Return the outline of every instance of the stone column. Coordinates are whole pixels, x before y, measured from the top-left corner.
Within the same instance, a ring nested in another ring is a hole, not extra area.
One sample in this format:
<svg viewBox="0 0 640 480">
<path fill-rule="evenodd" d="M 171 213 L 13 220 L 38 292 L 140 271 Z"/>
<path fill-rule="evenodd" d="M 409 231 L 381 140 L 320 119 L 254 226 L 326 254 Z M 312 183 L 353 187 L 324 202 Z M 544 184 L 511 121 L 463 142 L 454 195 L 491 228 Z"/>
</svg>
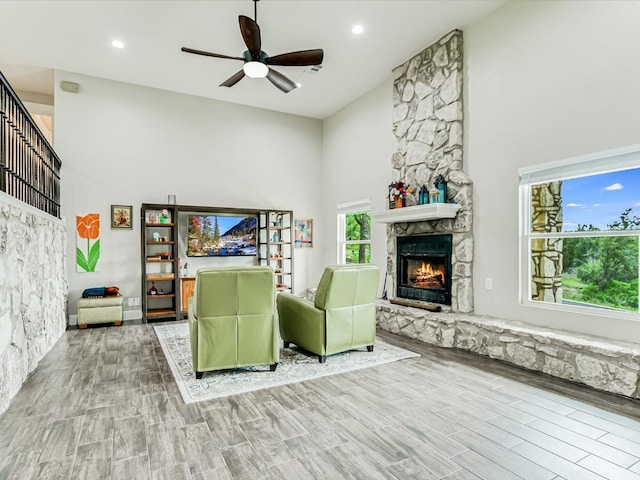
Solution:
<svg viewBox="0 0 640 480">
<path fill-rule="evenodd" d="M 562 238 L 539 238 L 532 240 L 531 248 L 532 276 L 532 300 L 556 303 L 562 303 Z M 532 232 L 541 233 L 560 232 L 562 228 L 561 188 L 562 182 L 557 181 L 548 183 L 532 186 L 531 195 L 531 217 Z"/>
<path fill-rule="evenodd" d="M 403 64 L 393 70 L 394 83 L 393 88 L 393 128 L 396 144 L 392 160 L 392 181 L 405 180 L 416 192 L 422 184 L 432 188 L 437 175 L 443 175 L 447 182 L 449 193 L 448 201 L 460 204 L 461 208 L 454 219 L 393 224 L 387 227 L 388 250 L 387 273 L 387 290 L 390 297 L 394 297 L 395 289 L 396 253 L 396 237 L 402 235 L 437 233 L 452 233 L 453 246 L 452 265 L 452 312 L 473 312 L 472 265 L 473 261 L 472 212 L 472 182 L 462 168 L 463 160 L 463 40 L 461 31 L 454 30 Z M 408 196 L 407 206 L 416 205 L 416 196 Z"/>
</svg>

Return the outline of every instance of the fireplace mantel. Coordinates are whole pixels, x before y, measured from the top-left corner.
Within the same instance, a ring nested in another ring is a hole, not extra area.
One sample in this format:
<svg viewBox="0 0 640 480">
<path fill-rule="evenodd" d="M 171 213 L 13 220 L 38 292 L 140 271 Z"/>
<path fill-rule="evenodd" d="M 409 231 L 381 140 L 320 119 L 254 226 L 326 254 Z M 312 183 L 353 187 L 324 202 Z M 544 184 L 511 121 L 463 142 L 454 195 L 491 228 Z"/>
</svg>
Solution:
<svg viewBox="0 0 640 480">
<path fill-rule="evenodd" d="M 434 220 L 448 218 L 454 218 L 462 205 L 455 203 L 432 203 L 434 204 L 418 205 L 374 212 L 370 213 L 373 220 L 380 223 L 397 223 L 423 221 Z"/>
</svg>

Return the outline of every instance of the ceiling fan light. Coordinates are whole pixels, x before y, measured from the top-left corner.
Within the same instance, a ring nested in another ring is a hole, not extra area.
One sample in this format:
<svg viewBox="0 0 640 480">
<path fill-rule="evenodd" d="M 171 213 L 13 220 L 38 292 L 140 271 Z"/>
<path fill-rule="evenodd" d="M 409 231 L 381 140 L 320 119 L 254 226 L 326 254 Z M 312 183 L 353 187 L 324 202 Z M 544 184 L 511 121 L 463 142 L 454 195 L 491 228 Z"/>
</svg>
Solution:
<svg viewBox="0 0 640 480">
<path fill-rule="evenodd" d="M 248 77 L 253 78 L 264 78 L 267 76 L 269 69 L 264 63 L 256 61 L 251 61 L 245 63 L 243 67 L 244 72 Z"/>
</svg>

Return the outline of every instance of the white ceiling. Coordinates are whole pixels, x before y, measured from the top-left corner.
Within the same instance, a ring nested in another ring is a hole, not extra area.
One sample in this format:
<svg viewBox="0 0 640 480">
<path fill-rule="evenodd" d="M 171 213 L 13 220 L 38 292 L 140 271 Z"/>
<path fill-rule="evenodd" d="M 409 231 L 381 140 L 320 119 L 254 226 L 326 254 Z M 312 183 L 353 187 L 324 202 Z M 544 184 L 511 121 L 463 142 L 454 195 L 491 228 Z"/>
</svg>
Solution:
<svg viewBox="0 0 640 480">
<path fill-rule="evenodd" d="M 204 57 L 180 52 L 182 46 L 240 57 L 245 48 L 238 26 L 238 14 L 254 17 L 254 3 L 249 0 L 168 1 L 116 1 L 77 0 L 63 1 L 4 1 L 0 3 L 0 69 L 16 89 L 52 95 L 53 91 L 51 69 L 78 73 L 321 119 L 326 118 L 387 79 L 393 69 L 453 29 L 463 29 L 502 5 L 506 0 L 263 0 L 258 3 L 258 22 L 261 28 L 263 50 L 272 55 L 303 49 L 323 48 L 325 53 L 322 70 L 311 73 L 308 67 L 278 67 L 279 71 L 303 86 L 285 95 L 265 79 L 244 79 L 231 88 L 217 86 L 243 67 L 240 61 Z M 352 35 L 351 27 L 356 23 L 362 24 L 366 30 L 359 36 Z M 126 43 L 121 51 L 110 45 L 115 37 Z"/>
</svg>

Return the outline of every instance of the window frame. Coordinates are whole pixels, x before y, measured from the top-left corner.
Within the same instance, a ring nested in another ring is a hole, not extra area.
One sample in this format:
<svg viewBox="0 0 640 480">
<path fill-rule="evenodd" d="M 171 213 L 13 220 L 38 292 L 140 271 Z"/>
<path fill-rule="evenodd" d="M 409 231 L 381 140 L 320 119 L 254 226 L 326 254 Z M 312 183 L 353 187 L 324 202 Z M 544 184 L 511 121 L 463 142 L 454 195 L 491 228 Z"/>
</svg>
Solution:
<svg viewBox="0 0 640 480">
<path fill-rule="evenodd" d="M 531 244 L 533 239 L 567 238 L 620 237 L 637 237 L 640 244 L 640 230 L 634 230 L 547 232 L 533 232 L 531 226 L 532 215 L 531 202 L 532 185 L 617 171 L 640 168 L 640 144 L 617 149 L 605 151 L 527 167 L 519 169 L 519 211 L 520 215 L 519 228 L 519 286 L 518 290 L 520 305 L 569 312 L 626 319 L 640 322 L 640 308 L 637 312 L 597 307 L 561 304 L 534 300 L 531 298 L 532 256 Z"/>
<path fill-rule="evenodd" d="M 337 205 L 337 263 L 340 265 L 346 265 L 346 245 L 353 245 L 368 244 L 370 252 L 371 254 L 371 238 L 368 240 L 346 240 L 346 215 L 357 213 L 368 213 L 371 222 L 371 203 L 370 199 L 364 199 Z"/>
</svg>

